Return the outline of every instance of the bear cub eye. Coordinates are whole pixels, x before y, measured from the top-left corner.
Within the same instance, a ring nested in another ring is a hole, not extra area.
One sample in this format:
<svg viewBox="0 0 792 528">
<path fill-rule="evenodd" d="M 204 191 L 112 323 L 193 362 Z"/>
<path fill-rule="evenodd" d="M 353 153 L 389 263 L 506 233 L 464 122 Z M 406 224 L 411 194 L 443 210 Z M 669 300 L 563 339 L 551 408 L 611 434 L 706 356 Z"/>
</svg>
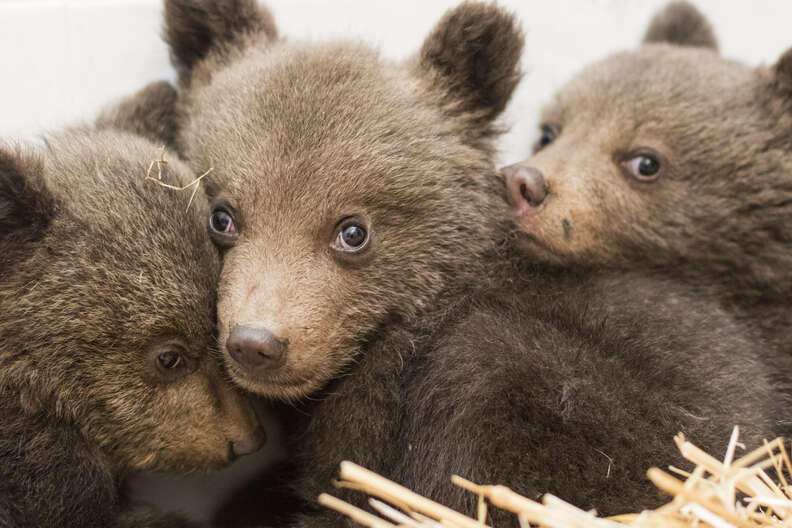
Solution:
<svg viewBox="0 0 792 528">
<path fill-rule="evenodd" d="M 238 232 L 234 220 L 233 214 L 228 207 L 223 205 L 215 207 L 210 216 L 209 221 L 209 230 L 213 240 L 218 245 L 224 247 L 229 247 L 233 245 L 238 236 Z"/>
<path fill-rule="evenodd" d="M 652 182 L 659 178 L 663 165 L 658 155 L 651 153 L 641 153 L 621 163 L 623 167 L 629 175 L 639 181 L 646 182 Z"/>
<path fill-rule="evenodd" d="M 187 373 L 191 370 L 185 350 L 178 344 L 176 344 L 169 340 L 168 342 L 162 343 L 153 347 L 150 351 L 156 371 L 167 380 L 173 379 Z"/>
<path fill-rule="evenodd" d="M 225 233 L 234 232 L 235 228 L 232 217 L 228 212 L 222 210 L 218 210 L 213 212 L 210 218 L 210 225 L 213 230 L 219 233 Z"/>
<path fill-rule="evenodd" d="M 340 222 L 337 228 L 337 233 L 331 245 L 333 250 L 343 253 L 358 253 L 363 251 L 369 246 L 370 234 L 370 228 L 365 220 L 359 217 L 347 217 Z"/>
<path fill-rule="evenodd" d="M 558 136 L 559 132 L 558 128 L 552 125 L 547 124 L 543 124 L 540 128 L 540 136 L 535 145 L 534 152 L 538 152 L 552 143 L 553 143 Z"/>
<path fill-rule="evenodd" d="M 182 357 L 179 353 L 172 350 L 170 350 L 160 354 L 158 357 L 158 361 L 161 368 L 168 370 L 174 369 L 181 365 L 183 361 Z"/>
</svg>

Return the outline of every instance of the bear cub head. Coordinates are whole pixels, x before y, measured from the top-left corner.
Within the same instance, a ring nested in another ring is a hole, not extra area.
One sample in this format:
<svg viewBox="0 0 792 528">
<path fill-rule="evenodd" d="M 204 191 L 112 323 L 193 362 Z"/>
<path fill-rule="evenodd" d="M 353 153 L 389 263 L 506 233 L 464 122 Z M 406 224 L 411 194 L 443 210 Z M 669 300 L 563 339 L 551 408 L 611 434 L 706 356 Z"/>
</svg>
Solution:
<svg viewBox="0 0 792 528">
<path fill-rule="evenodd" d="M 195 199 L 187 211 L 189 192 L 175 193 L 144 179 L 149 163 L 159 155 L 157 145 L 124 131 L 85 129 L 70 130 L 47 138 L 45 146 L 35 149 L 0 145 L 0 341 L 0 395 L 5 405 L 57 427 L 74 427 L 93 446 L 115 475 L 137 470 L 190 471 L 222 467 L 238 455 L 250 452 L 260 446 L 261 432 L 249 401 L 229 383 L 215 348 L 215 296 L 221 261 L 201 222 L 208 215 L 205 200 Z M 163 179 L 173 185 L 185 185 L 195 178 L 190 170 L 173 158 L 163 170 Z M 16 431 L 4 430 L 2 444 L 11 446 L 5 438 Z M 23 451 L 35 445 L 19 446 Z"/>
<path fill-rule="evenodd" d="M 638 264 L 661 267 L 684 267 L 687 263 L 743 283 L 779 287 L 778 271 L 791 269 L 792 211 L 792 52 L 787 52 L 774 67 L 755 69 L 720 56 L 709 22 L 687 3 L 673 3 L 654 17 L 640 49 L 616 54 L 585 68 L 562 88 L 543 112 L 539 140 L 530 159 L 503 169 L 513 215 L 522 234 L 521 241 L 536 259 L 558 264 L 623 268 Z"/>
<path fill-rule="evenodd" d="M 342 41 L 319 44 L 279 40 L 270 14 L 251 1 L 192 2 L 171 0 L 165 6 L 165 33 L 184 88 L 179 146 L 195 170 L 211 161 L 216 169 L 208 227 L 216 244 L 225 250 L 218 308 L 220 342 L 234 380 L 249 390 L 278 399 L 295 399 L 317 390 L 349 366 L 369 338 L 387 323 L 410 320 L 435 304 L 440 294 L 467 281 L 477 281 L 480 256 L 495 244 L 499 225 L 503 225 L 503 187 L 492 167 L 494 120 L 502 112 L 518 80 L 522 35 L 512 16 L 489 4 L 466 3 L 448 13 L 429 35 L 416 57 L 404 63 L 389 62 L 364 45 Z"/>
</svg>

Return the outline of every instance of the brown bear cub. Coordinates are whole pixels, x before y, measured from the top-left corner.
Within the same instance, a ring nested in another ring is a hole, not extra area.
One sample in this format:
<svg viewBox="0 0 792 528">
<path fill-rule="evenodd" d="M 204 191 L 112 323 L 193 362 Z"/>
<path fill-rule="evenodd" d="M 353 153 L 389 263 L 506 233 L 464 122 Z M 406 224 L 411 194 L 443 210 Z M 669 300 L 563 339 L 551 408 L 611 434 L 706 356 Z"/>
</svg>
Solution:
<svg viewBox="0 0 792 528">
<path fill-rule="evenodd" d="M 688 296 L 686 290 L 671 283 L 625 275 L 591 279 L 520 268 L 503 244 L 508 236 L 502 185 L 493 164 L 495 123 L 518 81 L 522 35 L 512 16 L 491 4 L 464 3 L 444 16 L 413 59 L 403 64 L 387 62 L 365 46 L 343 42 L 315 44 L 276 40 L 271 16 L 251 1 L 168 0 L 165 33 L 181 76 L 179 147 L 195 171 L 214 162 L 215 174 L 208 227 L 217 245 L 225 249 L 218 304 L 220 342 L 231 376 L 241 387 L 285 404 L 295 488 L 307 503 L 290 524 L 302 527 L 348 526 L 337 514 L 314 507 L 317 494 L 328 489 L 342 459 L 356 461 L 453 507 L 471 511 L 476 499 L 449 484 L 454 472 L 485 483 L 502 482 L 531 496 L 548 490 L 580 505 L 615 514 L 658 503 L 644 472 L 650 465 L 678 461 L 671 437 L 681 430 L 708 448 L 723 446 L 734 423 L 744 425 L 750 445 L 778 432 L 773 417 L 787 402 L 774 376 L 773 357 L 763 361 L 752 339 L 722 312 Z M 497 516 L 493 523 L 501 527 L 515 521 Z M 338 492 L 360 504 L 362 494 Z"/>
<path fill-rule="evenodd" d="M 123 130 L 112 130 L 107 122 L 100 129 L 73 129 L 47 138 L 41 149 L 0 146 L 0 387 L 0 526 L 37 527 L 183 526 L 190 523 L 175 516 L 158 514 L 146 507 L 126 504 L 121 489 L 126 475 L 137 470 L 167 470 L 185 472 L 220 467 L 261 445 L 261 432 L 249 402 L 228 381 L 215 350 L 215 296 L 221 260 L 200 222 L 207 214 L 205 200 L 197 200 L 185 211 L 189 193 L 174 193 L 144 179 L 149 161 L 158 155 L 158 146 Z M 190 169 L 172 160 L 164 173 L 170 184 L 186 184 L 195 178 Z M 131 117 L 119 111 L 118 126 L 129 127 Z M 142 92 L 140 104 L 153 92 Z"/>
<path fill-rule="evenodd" d="M 724 303 L 756 323 L 772 341 L 792 352 L 792 167 L 792 49 L 771 68 L 754 68 L 720 57 L 710 25 L 696 9 L 685 3 L 672 3 L 653 19 L 640 49 L 613 55 L 586 68 L 562 89 L 544 111 L 540 138 L 531 159 L 504 169 L 513 211 L 523 235 L 523 243 L 535 259 L 571 267 L 648 268 L 694 284 L 712 285 Z"/>
</svg>

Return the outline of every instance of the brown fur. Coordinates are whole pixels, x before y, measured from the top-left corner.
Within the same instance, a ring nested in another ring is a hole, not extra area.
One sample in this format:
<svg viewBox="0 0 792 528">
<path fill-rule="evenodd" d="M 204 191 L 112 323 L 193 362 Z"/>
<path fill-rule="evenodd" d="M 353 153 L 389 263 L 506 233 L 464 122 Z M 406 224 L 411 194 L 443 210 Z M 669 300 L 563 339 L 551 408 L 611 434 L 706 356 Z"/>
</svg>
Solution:
<svg viewBox="0 0 792 528">
<path fill-rule="evenodd" d="M 237 236 L 212 235 L 225 250 L 218 309 L 221 347 L 235 324 L 267 329 L 289 350 L 279 368 L 248 368 L 224 350 L 230 373 L 241 386 L 286 404 L 294 484 L 305 503 L 293 526 L 343 526 L 346 522 L 331 512 L 314 510 L 315 495 L 327 489 L 341 459 L 352 459 L 456 508 L 469 508 L 475 499 L 453 488 L 446 479 L 454 471 L 484 482 L 502 482 L 531 495 L 550 490 L 585 507 L 596 505 L 609 514 L 657 504 L 643 469 L 675 458 L 672 436 L 681 429 L 709 448 L 724 440 L 734 422 L 743 424 L 752 441 L 779 432 L 774 413 L 785 405 L 787 381 L 774 378 L 776 357 L 762 357 L 748 332 L 721 310 L 691 296 L 685 286 L 636 275 L 594 277 L 520 268 L 504 249 L 503 188 L 492 169 L 494 121 L 514 88 L 521 36 L 512 18 L 494 6 L 465 2 L 442 18 L 415 58 L 405 64 L 387 63 L 366 47 L 342 42 L 317 45 L 272 40 L 264 33 L 200 44 L 210 50 L 182 83 L 180 147 L 196 170 L 214 160 L 217 174 L 211 207 L 233 217 Z M 368 250 L 356 255 L 337 255 L 332 248 L 344 220 L 353 216 L 372 234 Z M 166 32 L 175 51 L 186 45 L 178 36 L 191 22 L 166 18 Z M 183 0 L 171 0 L 166 13 L 179 13 Z M 607 456 L 614 457 L 613 478 L 608 476 Z M 210 49 L 223 50 L 220 62 Z"/>
<path fill-rule="evenodd" d="M 722 299 L 762 326 L 771 340 L 789 349 L 792 326 L 788 308 L 792 287 L 792 96 L 788 53 L 775 68 L 752 68 L 721 57 L 712 49 L 685 47 L 654 41 L 635 51 L 619 53 L 590 66 L 562 88 L 544 112 L 543 122 L 561 130 L 556 140 L 523 163 L 543 172 L 548 192 L 543 204 L 517 220 L 532 258 L 570 266 L 625 268 L 644 267 L 687 280 L 692 284 L 716 284 L 722 286 Z M 659 153 L 664 166 L 657 182 L 640 182 L 626 174 L 620 163 L 648 147 Z M 649 36 L 663 35 L 662 24 L 675 24 L 668 15 L 683 10 L 690 19 L 696 10 L 676 4 L 653 20 Z M 708 26 L 699 14 L 699 20 L 685 23 L 689 26 Z"/>
<path fill-rule="evenodd" d="M 275 40 L 278 35 L 271 13 L 266 9 L 259 8 L 256 3 L 249 0 L 198 0 L 191 2 L 165 2 L 165 24 L 164 39 L 169 46 L 173 63 L 179 73 L 180 80 L 184 85 L 196 77 L 196 71 L 201 63 L 212 66 L 206 71 L 213 70 L 219 65 L 231 60 L 234 50 L 245 46 L 249 39 Z"/>
<path fill-rule="evenodd" d="M 711 25 L 692 5 L 684 1 L 671 2 L 660 12 L 654 16 L 644 36 L 644 43 L 669 43 L 682 46 L 702 47 L 717 50 L 718 43 Z"/>
<path fill-rule="evenodd" d="M 4 255 L 0 272 L 0 410 L 3 426 L 0 436 L 0 523 L 4 526 L 181 526 L 187 522 L 126 505 L 120 489 L 127 474 L 140 470 L 192 471 L 220 467 L 232 460 L 231 442 L 247 441 L 259 427 L 247 399 L 230 385 L 214 351 L 215 297 L 220 260 L 200 223 L 207 213 L 206 200 L 198 200 L 185 212 L 189 193 L 175 193 L 144 180 L 149 161 L 158 156 L 158 147 L 143 138 L 115 129 L 106 120 L 101 129 L 78 128 L 48 137 L 44 149 L 0 147 L 0 254 Z M 181 347 L 183 370 L 159 371 L 156 360 L 163 347 L 176 345 Z M 193 180 L 193 172 L 173 158 L 164 173 L 170 184 L 183 184 Z M 139 112 L 127 103 L 116 113 L 118 128 L 131 128 Z"/>
<path fill-rule="evenodd" d="M 161 144 L 170 148 L 175 145 L 178 122 L 176 112 L 178 93 L 175 87 L 166 81 L 160 81 L 151 83 L 132 95 L 127 97 L 103 110 L 95 122 L 97 129 L 122 129 L 145 138 L 157 144 Z"/>
</svg>

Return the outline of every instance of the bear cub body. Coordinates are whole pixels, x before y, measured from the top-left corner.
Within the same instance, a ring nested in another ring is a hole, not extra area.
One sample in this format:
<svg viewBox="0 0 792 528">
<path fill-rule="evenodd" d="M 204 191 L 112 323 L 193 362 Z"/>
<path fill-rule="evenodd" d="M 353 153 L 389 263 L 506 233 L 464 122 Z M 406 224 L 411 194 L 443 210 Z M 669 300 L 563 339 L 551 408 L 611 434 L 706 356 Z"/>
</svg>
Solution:
<svg viewBox="0 0 792 528">
<path fill-rule="evenodd" d="M 61 526 L 110 527 L 182 526 L 190 523 L 174 515 L 162 515 L 142 505 L 126 504 L 122 487 L 127 474 L 141 470 L 165 470 L 185 472 L 222 467 L 235 456 L 254 450 L 261 443 L 261 430 L 247 398 L 228 382 L 215 352 L 215 298 L 220 259 L 199 222 L 205 215 L 205 200 L 197 200 L 186 210 L 189 193 L 175 193 L 144 179 L 148 164 L 158 156 L 159 146 L 127 131 L 137 120 L 132 107 L 150 102 L 155 106 L 166 85 L 156 85 L 145 90 L 97 128 L 79 128 L 48 136 L 42 148 L 0 147 L 0 369 L 0 526 L 39 528 Z M 173 160 L 163 170 L 168 183 L 182 186 L 195 178 L 187 167 Z"/>
<path fill-rule="evenodd" d="M 653 19 L 639 50 L 618 53 L 585 68 L 556 94 L 542 115 L 541 136 L 531 159 L 504 169 L 513 213 L 522 233 L 523 246 L 534 260 L 578 268 L 646 269 L 701 288 L 701 294 L 716 298 L 781 349 L 792 351 L 792 179 L 792 52 L 787 52 L 772 68 L 753 68 L 719 56 L 713 31 L 705 18 L 688 3 L 672 3 Z"/>
</svg>

